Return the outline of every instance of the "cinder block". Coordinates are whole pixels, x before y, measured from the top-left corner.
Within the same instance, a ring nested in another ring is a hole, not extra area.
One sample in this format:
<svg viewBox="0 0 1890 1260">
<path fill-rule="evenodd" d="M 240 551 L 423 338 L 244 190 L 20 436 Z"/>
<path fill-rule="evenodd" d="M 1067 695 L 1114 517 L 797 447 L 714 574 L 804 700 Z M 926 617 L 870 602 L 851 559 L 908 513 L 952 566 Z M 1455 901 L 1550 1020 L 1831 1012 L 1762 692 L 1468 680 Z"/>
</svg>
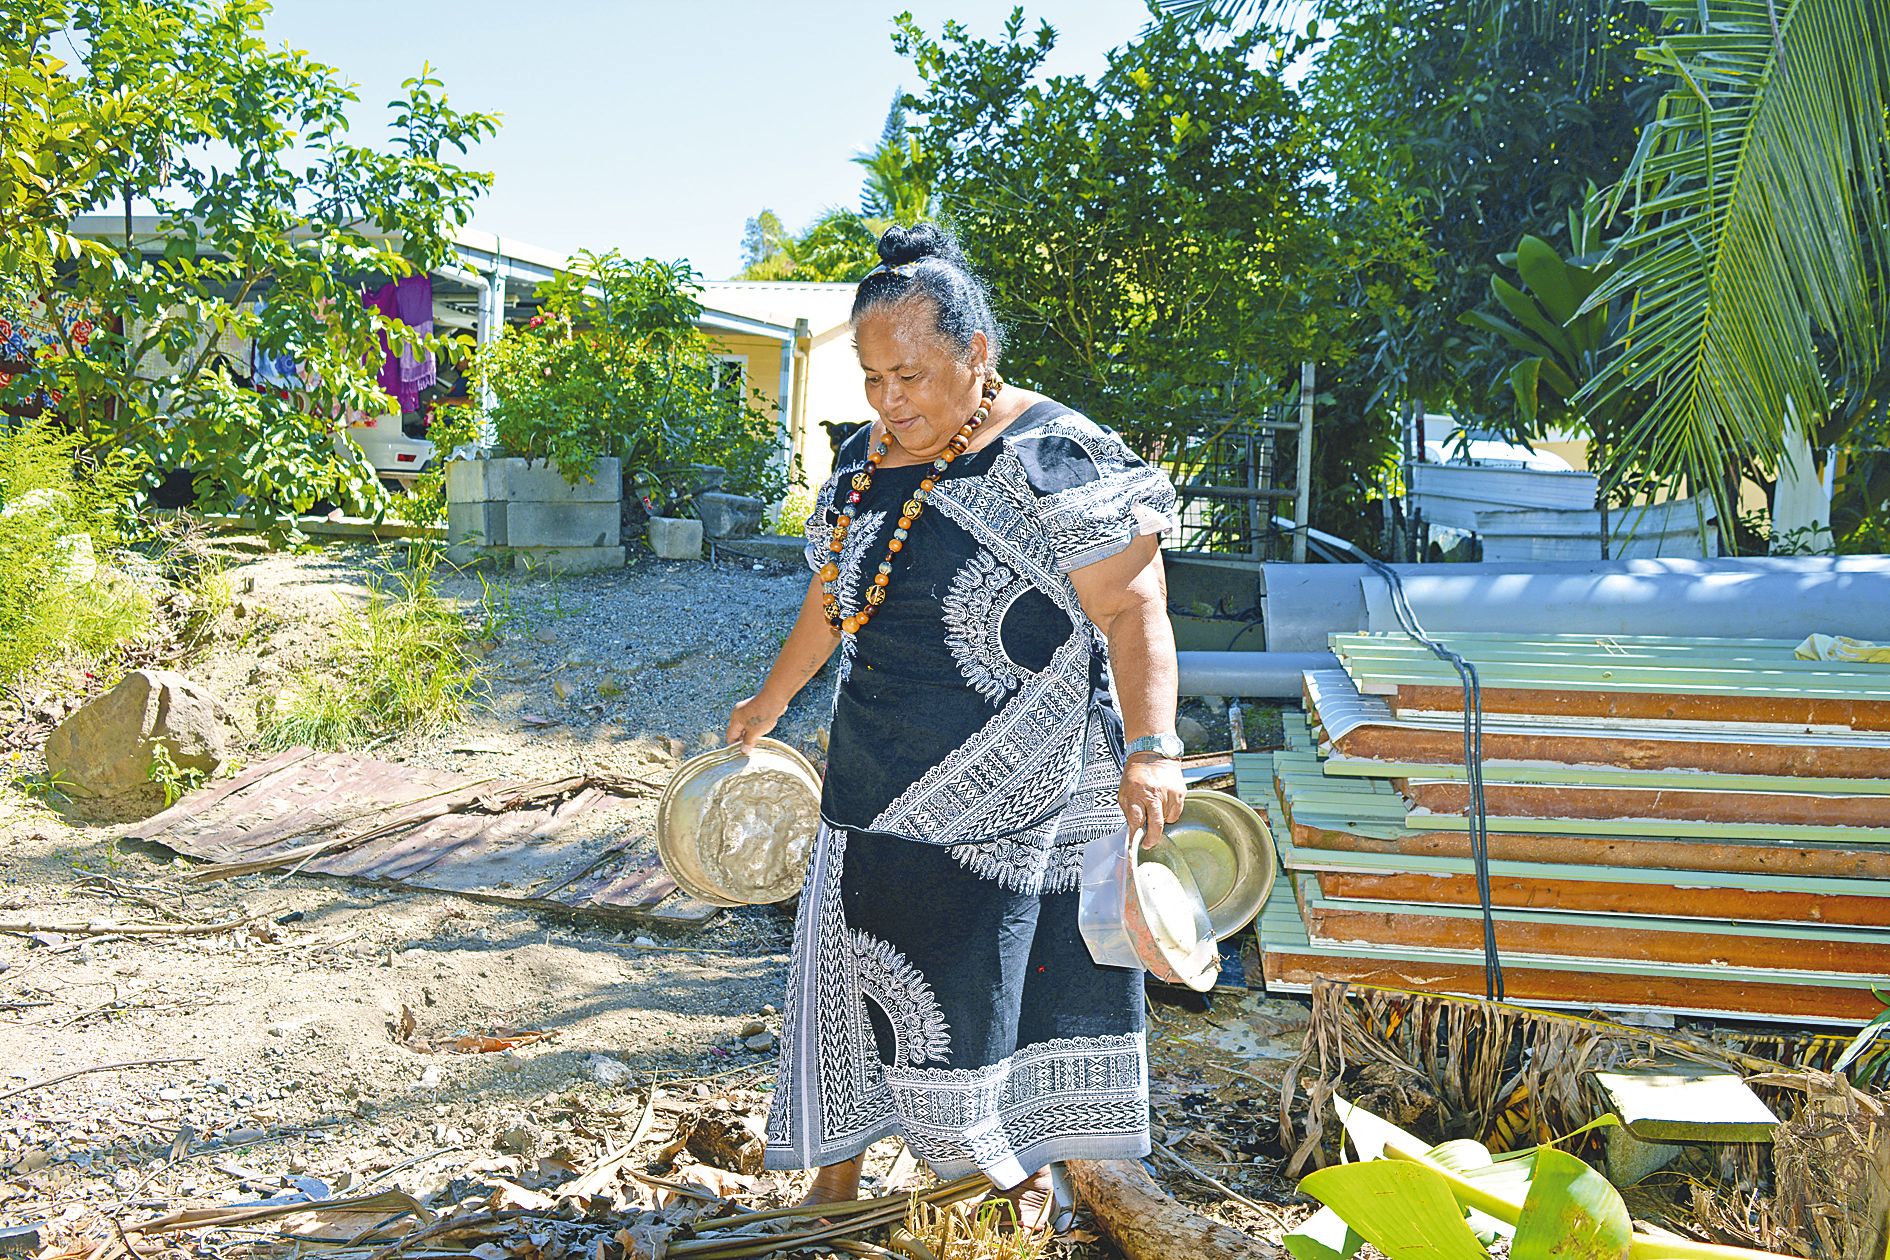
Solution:
<svg viewBox="0 0 1890 1260">
<path fill-rule="evenodd" d="M 699 560 L 702 554 L 703 534 L 702 522 L 695 519 L 652 517 L 648 523 L 648 541 L 658 558 L 669 560 Z"/>
<path fill-rule="evenodd" d="M 696 503 L 706 536 L 712 539 L 739 538 L 753 535 L 758 531 L 766 505 L 760 498 L 720 492 L 708 492 L 697 496 Z"/>
<path fill-rule="evenodd" d="M 447 534 L 449 547 L 472 549 L 503 546 L 508 542 L 508 505 L 503 502 L 449 502 L 447 506 Z"/>
<path fill-rule="evenodd" d="M 621 545 L 621 515 L 618 503 L 589 503 L 513 501 L 505 506 L 506 545 L 518 548 L 569 547 L 611 547 Z"/>
<path fill-rule="evenodd" d="M 511 551 L 513 567 L 519 571 L 543 574 L 583 574 L 624 567 L 626 555 L 624 546 L 608 547 L 536 548 L 518 548 Z"/>
<path fill-rule="evenodd" d="M 529 463 L 522 459 L 508 458 L 489 462 L 496 466 L 503 465 L 503 481 L 500 492 L 491 496 L 516 502 L 575 503 L 616 503 L 620 501 L 622 490 L 620 461 L 615 458 L 598 459 L 590 471 L 591 479 L 571 484 L 557 467 L 542 461 Z"/>
<path fill-rule="evenodd" d="M 495 470 L 495 465 L 504 461 L 478 459 L 454 459 L 445 464 L 445 492 L 448 503 L 478 503 L 503 498 L 504 475 L 502 470 Z"/>
</svg>

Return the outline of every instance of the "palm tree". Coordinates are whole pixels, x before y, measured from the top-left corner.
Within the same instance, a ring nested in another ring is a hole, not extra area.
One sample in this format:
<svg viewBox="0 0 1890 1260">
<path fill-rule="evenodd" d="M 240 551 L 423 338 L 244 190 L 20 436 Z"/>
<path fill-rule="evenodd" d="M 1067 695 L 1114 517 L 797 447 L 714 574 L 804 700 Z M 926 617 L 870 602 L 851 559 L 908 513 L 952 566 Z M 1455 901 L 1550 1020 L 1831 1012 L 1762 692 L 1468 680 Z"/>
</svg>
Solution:
<svg viewBox="0 0 1890 1260">
<path fill-rule="evenodd" d="M 1606 367 L 1586 386 L 1588 398 L 1604 398 L 1652 384 L 1654 401 L 1623 434 L 1622 450 L 1651 472 L 1732 497 L 1742 472 L 1768 474 L 1779 465 L 1791 427 L 1822 445 L 1834 441 L 1882 398 L 1890 314 L 1884 286 L 1890 255 L 1890 12 L 1880 0 L 1655 0 L 1670 30 L 1643 58 L 1675 79 L 1614 197 L 1627 211 L 1629 228 L 1616 247 L 1623 264 L 1587 301 L 1590 309 L 1627 294 L 1633 311 Z"/>
<path fill-rule="evenodd" d="M 1639 392 L 1653 400 L 1623 427 L 1613 467 L 1722 496 L 1721 527 L 1730 528 L 1740 476 L 1769 476 L 1784 455 L 1789 428 L 1825 447 L 1883 409 L 1890 390 L 1890 100 L 1890 7 L 1881 0 L 1647 0 L 1665 20 L 1662 35 L 1640 58 L 1673 81 L 1610 203 L 1628 222 L 1611 255 L 1612 275 L 1585 300 L 1584 313 L 1626 300 L 1631 315 L 1573 402 L 1588 410 Z M 1207 19 L 1263 19 L 1291 8 L 1290 0 L 1157 0 L 1161 9 Z M 1498 36 L 1508 23 L 1543 23 L 1568 7 L 1531 0 L 1484 0 L 1482 17 Z M 1591 30 L 1622 6 L 1622 0 L 1571 0 Z M 1388 0 L 1313 0 L 1320 17 L 1335 18 Z"/>
</svg>

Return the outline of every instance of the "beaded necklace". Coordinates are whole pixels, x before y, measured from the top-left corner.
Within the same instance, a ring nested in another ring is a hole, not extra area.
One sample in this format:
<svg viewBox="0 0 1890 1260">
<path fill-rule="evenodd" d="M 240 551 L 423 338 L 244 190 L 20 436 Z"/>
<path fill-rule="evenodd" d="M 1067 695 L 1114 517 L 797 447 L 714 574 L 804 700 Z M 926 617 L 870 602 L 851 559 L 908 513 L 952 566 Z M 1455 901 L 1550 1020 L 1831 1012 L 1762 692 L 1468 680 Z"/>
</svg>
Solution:
<svg viewBox="0 0 1890 1260">
<path fill-rule="evenodd" d="M 883 435 L 867 458 L 867 467 L 852 477 L 846 503 L 834 523 L 829 549 L 834 555 L 818 573 L 824 589 L 823 611 L 830 624 L 848 634 L 856 633 L 886 601 L 891 571 L 891 558 L 903 549 L 910 530 L 940 476 L 968 446 L 977 428 L 988 418 L 991 405 L 1004 382 L 992 371 L 983 385 L 981 403 L 937 458 L 910 498 L 906 500 L 886 553 L 865 593 L 865 602 L 855 614 L 842 616 L 838 591 L 840 572 L 838 560 L 856 508 L 872 482 L 874 474 L 889 448 Z"/>
</svg>

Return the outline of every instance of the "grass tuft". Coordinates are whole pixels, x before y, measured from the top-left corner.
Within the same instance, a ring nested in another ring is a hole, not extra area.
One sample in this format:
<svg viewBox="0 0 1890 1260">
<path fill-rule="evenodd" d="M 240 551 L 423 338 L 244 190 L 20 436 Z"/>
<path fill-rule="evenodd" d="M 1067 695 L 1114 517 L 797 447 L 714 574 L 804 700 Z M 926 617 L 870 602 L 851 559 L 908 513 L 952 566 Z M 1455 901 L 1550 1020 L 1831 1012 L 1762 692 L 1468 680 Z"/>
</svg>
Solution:
<svg viewBox="0 0 1890 1260">
<path fill-rule="evenodd" d="M 481 691 L 480 667 L 468 647 L 493 631 L 495 606 L 504 597 L 488 585 L 478 623 L 470 620 L 435 588 L 437 553 L 431 546 L 415 545 L 402 566 L 386 568 L 370 577 L 366 604 L 343 613 L 336 627 L 335 643 L 323 668 L 304 671 L 282 700 L 263 716 L 257 742 L 274 750 L 301 744 L 322 749 L 361 748 L 404 733 L 424 733 L 445 729 L 462 719 Z"/>
</svg>

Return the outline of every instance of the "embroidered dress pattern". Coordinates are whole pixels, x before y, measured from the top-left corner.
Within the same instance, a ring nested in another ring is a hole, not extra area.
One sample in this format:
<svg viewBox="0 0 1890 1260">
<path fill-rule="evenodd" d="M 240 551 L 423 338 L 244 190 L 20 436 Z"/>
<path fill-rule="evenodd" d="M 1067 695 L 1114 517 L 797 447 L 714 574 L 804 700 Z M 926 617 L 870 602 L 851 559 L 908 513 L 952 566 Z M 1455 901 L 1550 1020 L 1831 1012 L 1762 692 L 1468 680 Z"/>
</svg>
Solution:
<svg viewBox="0 0 1890 1260">
<path fill-rule="evenodd" d="M 1019 687 L 1028 671 L 1011 659 L 1002 646 L 1003 618 L 1020 595 L 1032 587 L 987 552 L 979 551 L 957 572 L 941 604 L 949 648 L 959 669 L 972 689 L 995 705 Z"/>
<path fill-rule="evenodd" d="M 1075 928 L 1081 852 L 1087 841 L 1120 831 L 1121 736 L 1103 638 L 1083 612 L 1069 573 L 1174 525 L 1174 490 L 1113 435 L 1055 403 L 1038 403 L 939 477 L 905 547 L 893 556 L 893 595 L 858 633 L 843 635 L 820 829 L 798 912 L 784 1011 L 781 1067 L 767 1125 L 767 1166 L 800 1169 L 840 1162 L 895 1132 L 945 1177 L 981 1169 L 1002 1187 L 1017 1184 L 1048 1162 L 1069 1158 L 1136 1158 L 1149 1150 L 1141 972 L 1095 965 Z M 885 523 L 930 465 L 880 467 L 850 527 L 835 591 L 844 609 L 856 608 Z M 844 445 L 807 525 L 809 565 L 827 563 L 837 497 L 863 463 L 870 429 Z"/>
</svg>

